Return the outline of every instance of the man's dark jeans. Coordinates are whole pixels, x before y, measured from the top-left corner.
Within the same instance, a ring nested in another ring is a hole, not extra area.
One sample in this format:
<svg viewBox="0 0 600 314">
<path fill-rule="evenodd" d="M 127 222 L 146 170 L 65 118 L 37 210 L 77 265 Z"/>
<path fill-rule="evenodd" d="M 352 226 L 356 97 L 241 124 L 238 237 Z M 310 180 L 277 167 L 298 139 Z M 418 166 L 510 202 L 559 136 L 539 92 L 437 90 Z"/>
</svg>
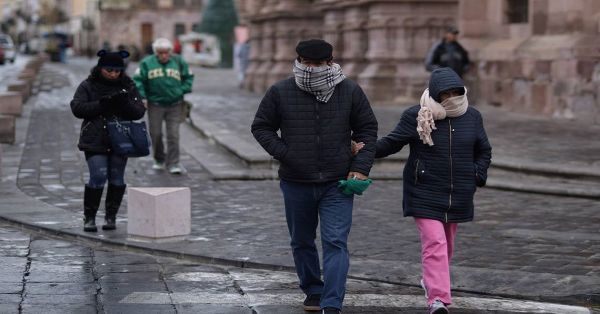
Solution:
<svg viewBox="0 0 600 314">
<path fill-rule="evenodd" d="M 345 293 L 346 278 L 349 266 L 349 255 L 347 247 L 347 241 L 352 221 L 353 196 L 344 195 L 337 186 L 337 182 L 315 183 L 301 183 L 281 180 L 280 185 L 284 197 L 286 216 L 297 274 L 300 280 L 300 286 L 305 294 L 322 294 L 320 308 L 331 307 L 341 309 Z M 315 243 L 317 225 L 320 217 L 321 238 L 323 249 L 323 281 L 321 275 L 318 252 Z"/>
</svg>

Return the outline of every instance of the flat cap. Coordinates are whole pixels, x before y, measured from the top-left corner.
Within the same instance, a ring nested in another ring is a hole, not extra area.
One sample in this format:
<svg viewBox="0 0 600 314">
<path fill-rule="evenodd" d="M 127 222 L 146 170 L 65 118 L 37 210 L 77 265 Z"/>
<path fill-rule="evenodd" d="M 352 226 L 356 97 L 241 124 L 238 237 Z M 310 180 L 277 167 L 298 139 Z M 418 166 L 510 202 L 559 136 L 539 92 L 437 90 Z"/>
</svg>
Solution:
<svg viewBox="0 0 600 314">
<path fill-rule="evenodd" d="M 330 60 L 332 59 L 332 53 L 333 49 L 332 45 L 325 41 L 321 39 L 309 39 L 311 40 L 300 41 L 296 47 L 296 51 L 299 56 L 305 59 L 317 61 Z"/>
</svg>

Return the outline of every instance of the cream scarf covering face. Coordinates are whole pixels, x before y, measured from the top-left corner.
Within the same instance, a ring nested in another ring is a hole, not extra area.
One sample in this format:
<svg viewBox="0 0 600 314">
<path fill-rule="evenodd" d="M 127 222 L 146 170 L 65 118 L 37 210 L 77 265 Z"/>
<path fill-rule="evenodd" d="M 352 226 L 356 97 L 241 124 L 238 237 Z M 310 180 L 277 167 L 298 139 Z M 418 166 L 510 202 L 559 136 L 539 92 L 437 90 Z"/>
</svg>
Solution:
<svg viewBox="0 0 600 314">
<path fill-rule="evenodd" d="M 429 94 L 429 90 L 426 88 L 421 97 L 420 104 L 421 107 L 418 113 L 417 120 L 417 131 L 422 142 L 430 146 L 434 145 L 431 136 L 431 132 L 436 129 L 435 120 L 442 120 L 448 117 L 452 118 L 461 116 L 466 112 L 468 108 L 467 90 L 465 87 L 465 93 L 462 95 L 448 98 L 441 103 L 436 102 Z"/>
</svg>

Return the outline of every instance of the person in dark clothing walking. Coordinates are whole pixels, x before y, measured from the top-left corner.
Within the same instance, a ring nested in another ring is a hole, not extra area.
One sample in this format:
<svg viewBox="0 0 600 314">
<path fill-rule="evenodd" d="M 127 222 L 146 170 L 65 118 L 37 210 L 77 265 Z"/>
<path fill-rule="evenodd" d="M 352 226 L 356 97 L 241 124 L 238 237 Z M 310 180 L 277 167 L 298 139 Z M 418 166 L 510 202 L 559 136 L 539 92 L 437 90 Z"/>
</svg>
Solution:
<svg viewBox="0 0 600 314">
<path fill-rule="evenodd" d="M 427 71 L 431 72 L 437 68 L 448 67 L 452 69 L 461 77 L 468 71 L 470 63 L 468 52 L 459 44 L 457 40 L 459 32 L 455 27 L 449 27 L 446 32 L 443 38 L 432 46 L 427 55 L 425 62 Z"/>
<path fill-rule="evenodd" d="M 78 119 L 83 119 L 78 146 L 79 150 L 84 151 L 90 175 L 89 182 L 85 185 L 84 196 L 84 232 L 97 232 L 95 217 L 99 207 L 105 183 L 109 181 L 105 203 L 105 223 L 102 228 L 106 230 L 116 230 L 116 216 L 126 189 L 124 173 L 128 158 L 112 153 L 107 130 L 107 122 L 115 119 L 122 120 L 136 120 L 142 118 L 145 112 L 145 107 L 133 81 L 123 72 L 125 65 L 123 59 L 129 56 L 128 51 L 110 52 L 101 49 L 97 54 L 99 58 L 98 63 L 91 71 L 90 76 L 79 85 L 70 104 L 73 113 Z"/>
<path fill-rule="evenodd" d="M 474 214 L 473 197 L 477 187 L 485 186 L 487 178 L 487 171 L 491 161 L 491 147 L 486 134 L 480 112 L 468 106 L 467 91 L 461 78 L 451 68 L 441 68 L 433 71 L 429 83 L 429 88 L 424 91 L 419 105 L 406 109 L 395 129 L 376 143 L 376 158 L 382 158 L 400 151 L 406 145 L 410 145 L 410 153 L 403 172 L 403 208 L 404 216 L 413 216 L 421 237 L 423 278 L 421 284 L 426 293 L 430 313 L 448 313 L 447 305 L 451 304 L 450 283 L 450 261 L 453 254 L 457 223 L 472 221 Z M 359 149 L 364 143 L 357 143 Z"/>
<path fill-rule="evenodd" d="M 280 162 L 279 174 L 280 184 L 284 199 L 287 224 L 291 238 L 291 245 L 300 287 L 307 296 L 304 302 L 304 310 L 321 310 L 325 313 L 340 313 L 345 293 L 346 278 L 349 266 L 349 257 L 347 242 L 352 220 L 353 196 L 344 194 L 338 186 L 338 180 L 349 178 L 366 180 L 374 160 L 377 122 L 366 96 L 360 87 L 342 74 L 341 67 L 332 61 L 332 46 L 325 41 L 314 39 L 300 42 L 295 49 L 298 55 L 293 68 L 294 76 L 278 82 L 269 88 L 260 104 L 251 127 L 253 135 L 264 149 Z M 315 242 L 317 226 L 320 222 L 323 251 L 323 275 L 322 279 L 318 254 Z M 351 138 L 365 144 L 362 150 L 354 157 L 351 153 Z"/>
</svg>

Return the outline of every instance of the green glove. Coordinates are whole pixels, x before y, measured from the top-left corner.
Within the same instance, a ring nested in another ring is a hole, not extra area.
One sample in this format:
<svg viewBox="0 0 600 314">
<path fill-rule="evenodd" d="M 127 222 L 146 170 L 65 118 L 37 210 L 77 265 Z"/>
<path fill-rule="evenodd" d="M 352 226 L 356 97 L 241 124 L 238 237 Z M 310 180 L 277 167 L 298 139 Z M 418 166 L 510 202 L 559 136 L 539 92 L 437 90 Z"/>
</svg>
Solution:
<svg viewBox="0 0 600 314">
<path fill-rule="evenodd" d="M 355 194 L 360 195 L 367 189 L 372 182 L 371 178 L 366 180 L 348 179 L 350 180 L 339 180 L 338 183 L 338 188 L 340 188 L 344 194 L 349 195 Z"/>
</svg>

